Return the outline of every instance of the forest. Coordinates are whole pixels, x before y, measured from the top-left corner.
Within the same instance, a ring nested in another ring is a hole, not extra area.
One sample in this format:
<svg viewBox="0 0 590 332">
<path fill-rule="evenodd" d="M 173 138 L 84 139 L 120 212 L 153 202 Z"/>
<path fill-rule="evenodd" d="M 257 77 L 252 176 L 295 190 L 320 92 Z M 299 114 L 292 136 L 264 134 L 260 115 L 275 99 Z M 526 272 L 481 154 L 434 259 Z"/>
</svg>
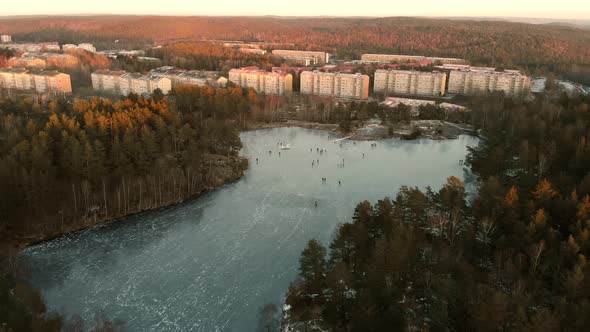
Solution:
<svg viewBox="0 0 590 332">
<path fill-rule="evenodd" d="M 0 19 L 0 30 L 27 38 L 38 32 L 43 32 L 47 38 L 55 38 L 55 26 L 65 37 L 76 36 L 73 31 L 97 43 L 103 38 L 111 43 L 125 38 L 147 42 L 151 40 L 158 45 L 182 41 L 217 40 L 221 39 L 280 43 L 296 49 L 329 51 L 338 59 L 358 59 L 361 53 L 393 53 L 456 57 L 465 58 L 474 64 L 523 69 L 532 74 L 552 73 L 582 83 L 590 84 L 590 31 L 580 28 L 551 25 L 506 22 L 393 17 L 387 18 L 291 18 L 269 17 L 195 17 L 121 16 L 63 17 L 56 16 L 15 19 Z"/>
<path fill-rule="evenodd" d="M 226 168 L 236 171 L 244 166 L 237 153 L 241 146 L 238 134 L 238 124 L 249 112 L 250 102 L 255 96 L 240 88 L 214 89 L 209 87 L 180 86 L 167 98 L 156 92 L 150 99 L 132 94 L 121 102 L 96 97 L 74 100 L 57 99 L 44 103 L 27 97 L 19 100 L 3 99 L 0 103 L 0 187 L 12 189 L 0 192 L 0 234 L 2 238 L 43 237 L 94 222 L 180 201 L 218 185 L 218 181 L 234 174 L 216 174 Z"/>
<path fill-rule="evenodd" d="M 209 87 L 179 86 L 166 98 L 158 90 L 149 98 L 132 94 L 118 102 L 105 98 L 37 100 L 27 97 L 0 100 L 0 274 L 0 320 L 14 331 L 79 331 L 80 319 L 65 320 L 61 317 L 46 314 L 44 304 L 38 292 L 15 278 L 19 268 L 15 258 L 20 245 L 44 239 L 145 210 L 177 203 L 240 178 L 248 163 L 237 154 L 240 148 L 239 127 L 258 100 L 252 91 L 239 88 L 215 89 Z M 117 322 L 111 322 L 97 313 L 96 331 L 116 331 Z"/>
<path fill-rule="evenodd" d="M 452 176 L 439 191 L 403 186 L 393 199 L 387 197 L 373 204 L 366 201 L 358 204 L 351 222 L 340 225 L 333 240 L 327 245 L 311 239 L 300 257 L 299 275 L 287 293 L 286 304 L 290 306 L 284 323 L 298 331 L 429 331 L 586 331 L 590 329 L 590 232 L 590 97 L 539 98 L 534 101 L 514 101 L 500 96 L 490 97 L 476 108 L 471 121 L 482 130 L 485 143 L 470 149 L 466 162 L 480 181 L 476 193 L 468 194 L 462 181 Z"/>
</svg>

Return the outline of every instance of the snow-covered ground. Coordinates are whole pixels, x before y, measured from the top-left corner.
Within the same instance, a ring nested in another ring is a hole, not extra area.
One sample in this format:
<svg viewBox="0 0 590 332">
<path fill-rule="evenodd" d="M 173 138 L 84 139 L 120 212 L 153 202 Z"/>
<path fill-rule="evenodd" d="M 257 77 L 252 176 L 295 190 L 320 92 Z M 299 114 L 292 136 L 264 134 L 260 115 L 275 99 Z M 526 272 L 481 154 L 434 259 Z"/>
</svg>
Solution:
<svg viewBox="0 0 590 332">
<path fill-rule="evenodd" d="M 560 86 L 561 90 L 562 88 L 568 95 L 585 94 L 590 94 L 590 87 L 585 86 L 577 83 L 566 80 L 559 80 L 555 82 Z M 531 82 L 531 92 L 536 93 L 540 93 L 544 91 L 546 87 L 546 81 L 547 81 L 546 77 L 534 77 Z"/>
<path fill-rule="evenodd" d="M 590 87 L 587 87 L 580 84 L 569 81 L 565 81 L 561 80 L 556 82 L 560 85 L 560 87 L 564 89 L 568 95 L 583 94 L 590 94 Z"/>
<path fill-rule="evenodd" d="M 544 91 L 546 86 L 546 78 L 544 77 L 534 77 L 531 82 L 531 92 L 536 93 L 540 93 Z"/>
</svg>

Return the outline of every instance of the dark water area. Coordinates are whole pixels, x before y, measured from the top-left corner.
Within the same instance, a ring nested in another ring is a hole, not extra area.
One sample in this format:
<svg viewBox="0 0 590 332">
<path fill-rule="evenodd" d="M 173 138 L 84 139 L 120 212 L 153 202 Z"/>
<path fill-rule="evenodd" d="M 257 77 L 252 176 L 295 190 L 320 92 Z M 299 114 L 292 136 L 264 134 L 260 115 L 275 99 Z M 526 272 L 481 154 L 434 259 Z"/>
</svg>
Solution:
<svg viewBox="0 0 590 332">
<path fill-rule="evenodd" d="M 374 142 L 333 141 L 332 133 L 299 128 L 278 128 L 242 133 L 243 155 L 250 159 L 250 168 L 241 180 L 189 202 L 172 207 L 139 214 L 122 221 L 60 238 L 27 248 L 21 256 L 21 261 L 30 267 L 30 283 L 40 288 L 49 309 L 69 316 L 75 313 L 90 321 L 101 310 L 109 319 L 124 320 L 127 331 L 254 331 L 257 326 L 259 307 L 269 302 L 281 304 L 289 284 L 296 277 L 299 255 L 310 238 L 315 238 L 328 245 L 338 223 L 350 222 L 355 205 L 365 199 L 374 202 L 387 196 L 393 197 L 401 185 L 440 188 L 448 176 L 466 177 L 459 161 L 465 158 L 468 146 L 478 145 L 478 139 L 467 136 L 445 141 L 417 140 L 413 141 L 389 140 Z M 279 150 L 278 141 L 290 144 L 291 150 Z M 320 155 L 315 148 L 328 150 Z"/>
</svg>

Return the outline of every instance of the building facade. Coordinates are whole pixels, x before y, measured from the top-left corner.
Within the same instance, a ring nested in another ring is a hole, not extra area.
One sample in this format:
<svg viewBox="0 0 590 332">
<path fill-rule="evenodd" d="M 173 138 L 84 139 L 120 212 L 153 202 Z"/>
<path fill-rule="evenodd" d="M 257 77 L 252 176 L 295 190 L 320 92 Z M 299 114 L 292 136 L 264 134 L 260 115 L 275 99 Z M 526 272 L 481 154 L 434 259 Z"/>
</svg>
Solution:
<svg viewBox="0 0 590 332">
<path fill-rule="evenodd" d="M 397 62 L 417 62 L 424 61 L 439 62 L 443 64 L 464 64 L 467 62 L 465 60 L 456 58 L 434 57 L 420 56 L 407 55 L 385 54 L 361 54 L 361 61 L 364 62 L 386 63 Z"/>
<path fill-rule="evenodd" d="M 301 63 L 309 61 L 311 63 L 307 65 L 325 64 L 329 62 L 329 54 L 325 52 L 313 51 L 308 51 L 286 50 L 273 50 L 271 55 L 277 56 L 293 61 Z"/>
<path fill-rule="evenodd" d="M 481 68 L 471 67 L 464 69 L 450 71 L 448 92 L 450 93 L 467 95 L 484 94 L 497 91 L 501 91 L 510 96 L 526 95 L 530 90 L 530 85 L 531 81 L 530 77 L 522 74 L 518 71 L 509 70 L 501 71 L 490 70 L 492 68 Z"/>
<path fill-rule="evenodd" d="M 124 71 L 98 70 L 91 74 L 93 90 L 104 91 L 123 95 L 127 95 L 132 92 L 137 94 L 144 95 L 153 93 L 156 89 L 160 89 L 165 94 L 169 93 L 171 89 L 171 80 L 167 78 L 135 73 L 128 73 Z"/>
<path fill-rule="evenodd" d="M 186 70 L 176 68 L 169 66 L 165 66 L 150 70 L 150 75 L 154 76 L 167 78 L 170 79 L 173 87 L 180 85 L 195 85 L 204 86 L 206 85 L 216 87 L 225 87 L 227 83 L 227 78 L 220 76 L 218 72 L 214 71 Z"/>
<path fill-rule="evenodd" d="M 21 52 L 39 52 L 45 50 L 49 50 L 56 47 L 59 48 L 59 44 L 56 42 L 44 42 L 40 43 L 12 43 L 0 44 L 0 48 L 6 48 L 15 50 Z"/>
<path fill-rule="evenodd" d="M 3 43 L 11 43 L 12 41 L 11 36 L 9 35 L 0 35 L 0 42 Z"/>
<path fill-rule="evenodd" d="M 13 57 L 8 60 L 8 66 L 13 67 L 33 67 L 42 68 L 46 67 L 46 61 L 42 59 L 35 57 Z"/>
<path fill-rule="evenodd" d="M 96 49 L 92 44 L 86 43 L 82 43 L 78 45 L 72 44 L 66 44 L 62 45 L 62 50 L 65 52 L 71 51 L 84 50 L 89 52 L 96 53 Z"/>
<path fill-rule="evenodd" d="M 374 82 L 374 92 L 378 93 L 391 94 L 415 95 L 430 96 L 444 96 L 446 87 L 446 74 L 441 72 L 424 72 L 409 70 L 380 69 L 375 71 Z"/>
<path fill-rule="evenodd" d="M 0 88 L 30 91 L 38 93 L 61 94 L 71 93 L 72 91 L 70 76 L 66 74 L 55 71 L 29 70 L 22 68 L 0 68 Z"/>
<path fill-rule="evenodd" d="M 369 76 L 360 74 L 330 73 L 315 71 L 303 71 L 300 76 L 300 89 L 301 93 L 337 97 L 342 98 L 367 99 L 369 91 Z"/>
<path fill-rule="evenodd" d="M 246 88 L 252 88 L 259 93 L 262 93 L 270 95 L 282 95 L 286 93 L 292 92 L 293 79 L 292 75 L 284 72 L 268 72 L 254 66 L 250 67 L 246 67 L 237 69 L 231 69 L 229 72 L 229 81 Z"/>
</svg>

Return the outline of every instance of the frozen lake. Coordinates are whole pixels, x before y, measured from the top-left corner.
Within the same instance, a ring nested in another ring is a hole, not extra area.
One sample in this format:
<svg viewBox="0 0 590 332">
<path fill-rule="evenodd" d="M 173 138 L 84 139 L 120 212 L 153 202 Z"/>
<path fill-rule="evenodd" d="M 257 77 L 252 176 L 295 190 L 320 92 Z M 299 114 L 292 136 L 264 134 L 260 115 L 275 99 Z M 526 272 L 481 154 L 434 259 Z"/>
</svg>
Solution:
<svg viewBox="0 0 590 332">
<path fill-rule="evenodd" d="M 250 159 L 250 168 L 241 180 L 193 201 L 170 208 L 138 214 L 123 221 L 25 249 L 22 260 L 31 265 L 32 283 L 41 289 L 49 309 L 68 315 L 76 313 L 90 320 L 98 310 L 104 312 L 109 319 L 119 319 L 126 322 L 126 331 L 254 331 L 257 325 L 259 307 L 268 302 L 280 303 L 289 284 L 296 276 L 300 252 L 310 238 L 316 238 L 327 245 L 338 223 L 348 222 L 357 203 L 366 199 L 373 202 L 386 196 L 394 197 L 400 185 L 440 188 L 448 176 L 453 175 L 463 178 L 463 168 L 458 163 L 467 154 L 467 146 L 478 144 L 477 138 L 463 136 L 455 140 L 440 141 L 420 140 L 413 141 L 385 140 L 372 147 L 370 142 L 345 141 L 333 143 L 329 132 L 296 128 L 279 128 L 242 133 L 243 148 L 242 154 Z M 290 143 L 292 149 L 279 152 L 278 141 Z M 327 149 L 327 153 L 320 155 L 315 148 Z M 344 158 L 344 167 L 337 166 Z"/>
</svg>

